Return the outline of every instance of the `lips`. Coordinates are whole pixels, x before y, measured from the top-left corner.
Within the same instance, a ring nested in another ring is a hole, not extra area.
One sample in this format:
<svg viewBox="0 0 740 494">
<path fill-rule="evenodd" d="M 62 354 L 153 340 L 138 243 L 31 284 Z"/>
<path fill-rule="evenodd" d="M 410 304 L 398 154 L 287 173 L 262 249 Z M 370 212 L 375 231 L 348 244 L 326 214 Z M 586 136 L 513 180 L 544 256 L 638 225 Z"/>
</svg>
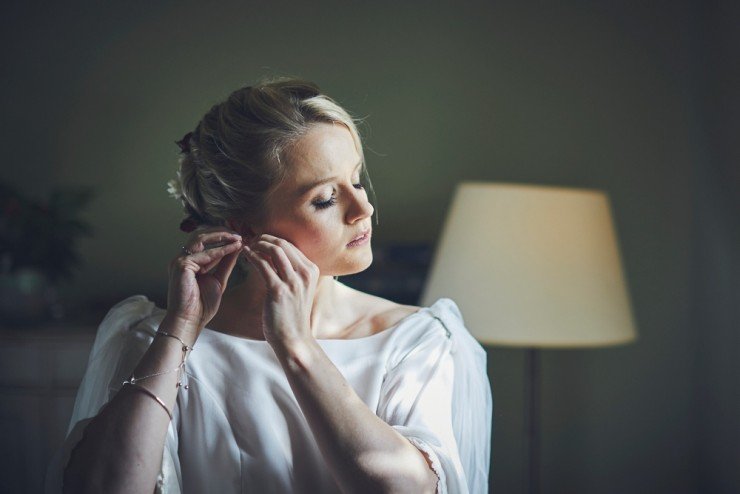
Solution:
<svg viewBox="0 0 740 494">
<path fill-rule="evenodd" d="M 352 243 L 363 238 L 364 237 L 370 234 L 371 230 L 372 229 L 367 229 L 358 236 L 351 240 L 349 243 Z"/>
</svg>

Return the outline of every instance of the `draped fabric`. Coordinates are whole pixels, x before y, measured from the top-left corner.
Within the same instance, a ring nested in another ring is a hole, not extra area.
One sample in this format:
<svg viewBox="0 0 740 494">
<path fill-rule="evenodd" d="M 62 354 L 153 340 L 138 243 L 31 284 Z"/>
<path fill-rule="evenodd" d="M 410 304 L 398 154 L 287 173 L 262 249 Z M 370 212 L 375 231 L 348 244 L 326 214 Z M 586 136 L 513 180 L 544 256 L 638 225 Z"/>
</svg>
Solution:
<svg viewBox="0 0 740 494">
<path fill-rule="evenodd" d="M 332 493 L 339 492 L 273 350 L 266 342 L 236 337 L 204 328 L 185 366 L 184 382 L 189 388 L 180 390 L 168 431 L 156 492 Z M 367 337 L 345 340 L 317 339 L 320 346 L 366 405 L 423 453 L 439 478 L 438 493 L 487 493 L 492 411 L 492 397 L 486 370 L 486 354 L 465 328 L 461 313 L 452 299 L 442 298 L 384 330 Z M 86 425 L 115 394 L 148 347 L 165 312 L 142 296 L 131 297 L 114 306 L 101 323 L 77 397 L 67 437 L 48 469 L 46 484 L 47 493 L 61 493 L 62 472 Z"/>
</svg>

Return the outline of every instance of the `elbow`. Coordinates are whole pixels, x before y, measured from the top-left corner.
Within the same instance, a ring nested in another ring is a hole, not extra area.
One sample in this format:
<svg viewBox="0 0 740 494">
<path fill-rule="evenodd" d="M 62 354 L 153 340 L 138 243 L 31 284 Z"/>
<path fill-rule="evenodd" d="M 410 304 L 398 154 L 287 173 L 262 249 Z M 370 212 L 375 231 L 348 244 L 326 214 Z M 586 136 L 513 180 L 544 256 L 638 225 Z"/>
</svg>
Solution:
<svg viewBox="0 0 740 494">
<path fill-rule="evenodd" d="M 118 472 L 108 469 L 101 469 L 85 467 L 81 468 L 73 464 L 64 471 L 62 490 L 63 494 L 88 494 L 130 492 L 154 492 L 154 485 L 150 488 L 146 487 L 141 491 L 142 485 L 135 479 L 128 478 L 128 479 L 121 478 Z"/>
<path fill-rule="evenodd" d="M 89 444 L 85 437 L 71 450 L 67 464 L 63 470 L 62 483 L 62 490 L 64 494 L 72 493 L 76 494 L 99 493 L 104 492 L 109 493 L 120 492 L 120 487 L 116 489 L 117 485 L 122 485 L 117 471 L 112 467 L 108 455 L 102 454 Z"/>
<path fill-rule="evenodd" d="M 95 466 L 100 464 L 101 455 L 96 453 L 90 444 L 90 438 L 88 433 L 94 422 L 87 425 L 80 440 L 75 445 L 71 450 L 62 474 L 62 491 L 64 494 L 73 493 L 78 493 L 82 494 L 98 492 L 105 492 L 101 475 L 96 475 L 96 470 Z"/>
<path fill-rule="evenodd" d="M 344 473 L 342 491 L 355 494 L 361 492 L 391 494 L 436 494 L 439 478 L 432 468 L 430 461 L 426 458 L 426 454 L 409 443 L 402 451 L 389 452 L 374 452 L 362 456 L 355 466 L 360 468 L 349 468 Z M 356 475 L 348 474 L 349 470 L 360 474 Z"/>
<path fill-rule="evenodd" d="M 79 493 L 85 493 L 92 492 L 92 486 L 87 485 L 86 479 L 80 458 L 80 450 L 82 446 L 82 441 L 79 441 L 72 450 L 63 471 L 62 480 L 62 491 L 64 494 Z"/>
<path fill-rule="evenodd" d="M 440 481 L 439 477 L 429 468 L 425 480 L 420 488 L 419 492 L 431 494 L 436 494 L 438 491 L 438 485 Z"/>
<path fill-rule="evenodd" d="M 427 494 L 434 494 L 438 491 L 437 487 L 440 480 L 437 474 L 432 467 L 432 461 L 426 452 L 414 446 L 415 468 L 412 475 L 407 478 L 407 486 L 402 489 L 394 492 L 415 492 Z"/>
<path fill-rule="evenodd" d="M 62 492 L 65 494 L 83 494 L 101 492 L 106 492 L 105 488 L 102 484 L 100 476 L 96 476 L 93 471 L 89 468 L 89 463 L 82 459 L 77 451 L 78 448 L 75 448 L 63 473 Z"/>
<path fill-rule="evenodd" d="M 96 492 L 96 486 L 92 485 L 81 471 L 72 464 L 67 467 L 64 471 L 63 477 L 62 490 L 63 494 L 69 494 L 76 493 L 83 494 Z"/>
<path fill-rule="evenodd" d="M 403 478 L 396 478 L 382 491 L 390 494 L 405 494 L 409 493 L 430 494 L 435 494 L 437 490 L 438 477 L 431 471 L 430 474 L 421 476 L 410 476 Z"/>
<path fill-rule="evenodd" d="M 433 470 L 428 462 L 416 463 L 416 468 L 412 468 L 400 475 L 392 476 L 389 480 L 384 491 L 390 494 L 404 494 L 412 492 L 422 494 L 434 494 L 439 491 L 437 490 L 439 478 Z M 421 454 L 426 460 L 426 455 Z"/>
</svg>

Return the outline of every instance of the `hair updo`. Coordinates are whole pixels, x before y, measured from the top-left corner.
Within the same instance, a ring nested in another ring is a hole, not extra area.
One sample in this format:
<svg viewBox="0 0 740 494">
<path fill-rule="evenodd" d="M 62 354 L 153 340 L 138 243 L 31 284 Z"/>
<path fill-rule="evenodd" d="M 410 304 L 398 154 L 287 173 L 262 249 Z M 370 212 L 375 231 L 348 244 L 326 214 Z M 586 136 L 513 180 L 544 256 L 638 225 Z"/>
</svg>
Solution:
<svg viewBox="0 0 740 494">
<path fill-rule="evenodd" d="M 205 115 L 194 130 L 177 142 L 181 151 L 176 179 L 169 181 L 169 192 L 182 202 L 186 216 L 179 227 L 184 231 L 191 231 L 201 225 L 225 226 L 227 221 L 233 219 L 258 222 L 266 219 L 266 206 L 269 195 L 284 179 L 288 171 L 283 152 L 306 133 L 314 123 L 339 123 L 345 125 L 350 132 L 363 162 L 361 173 L 367 188 L 373 191 L 367 172 L 361 140 L 353 118 L 333 100 L 322 93 L 315 84 L 301 79 L 282 78 L 262 81 L 256 85 L 241 88 L 233 92 L 224 102 L 214 105 Z"/>
</svg>

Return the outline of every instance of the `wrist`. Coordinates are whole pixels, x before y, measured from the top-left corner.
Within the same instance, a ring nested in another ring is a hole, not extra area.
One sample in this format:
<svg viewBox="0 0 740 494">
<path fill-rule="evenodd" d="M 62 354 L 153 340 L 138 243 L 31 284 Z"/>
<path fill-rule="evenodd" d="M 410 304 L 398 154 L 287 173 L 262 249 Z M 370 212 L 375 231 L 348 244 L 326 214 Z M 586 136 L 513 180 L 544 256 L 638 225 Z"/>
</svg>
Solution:
<svg viewBox="0 0 740 494">
<path fill-rule="evenodd" d="M 283 365 L 294 371 L 303 371 L 307 370 L 315 359 L 315 352 L 318 347 L 316 340 L 311 337 L 300 337 L 287 340 L 282 340 L 269 342 L 279 360 Z"/>
<path fill-rule="evenodd" d="M 188 346 L 192 347 L 194 344 L 202 328 L 200 323 L 178 316 L 178 315 L 167 312 L 160 325 L 159 330 L 170 334 L 180 339 Z"/>
</svg>

